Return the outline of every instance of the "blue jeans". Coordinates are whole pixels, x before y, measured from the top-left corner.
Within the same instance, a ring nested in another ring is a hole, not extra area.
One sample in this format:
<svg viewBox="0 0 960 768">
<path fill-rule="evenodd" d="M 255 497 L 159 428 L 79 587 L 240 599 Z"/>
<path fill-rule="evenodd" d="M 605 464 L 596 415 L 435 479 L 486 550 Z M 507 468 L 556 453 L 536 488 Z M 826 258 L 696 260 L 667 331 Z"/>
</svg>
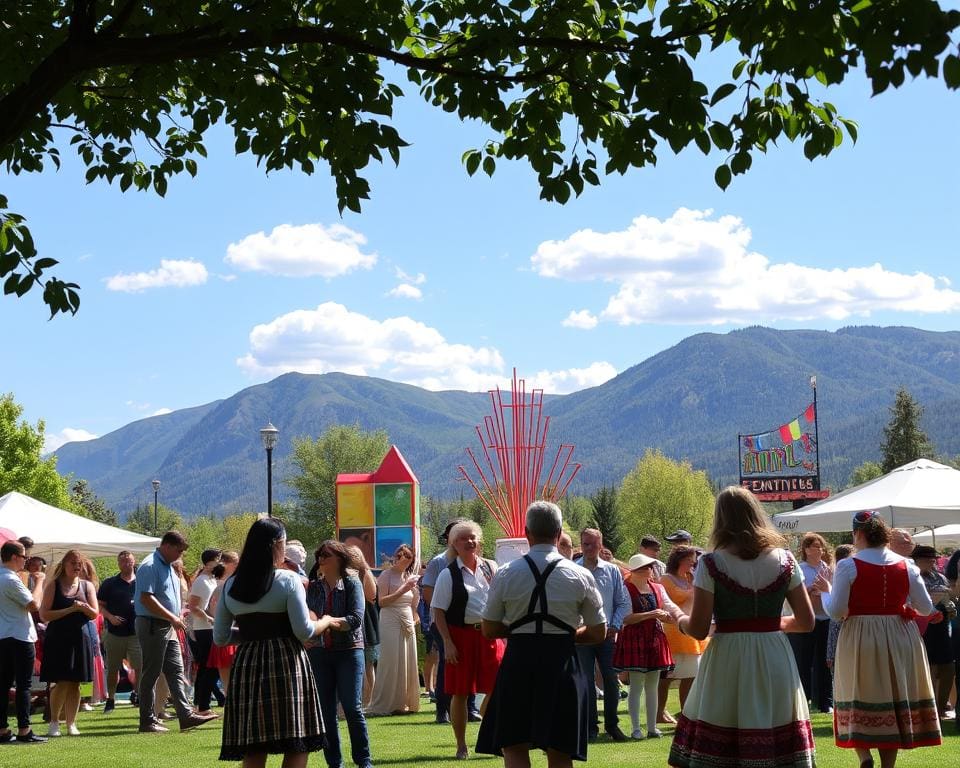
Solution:
<svg viewBox="0 0 960 768">
<path fill-rule="evenodd" d="M 596 734 L 599 730 L 596 688 L 594 681 L 595 661 L 599 666 L 603 681 L 604 709 L 604 729 L 608 731 L 618 726 L 619 688 L 617 674 L 612 665 L 615 645 L 613 638 L 607 638 L 602 643 L 594 645 L 577 645 L 576 650 L 583 673 L 586 677 L 589 702 L 589 734 Z"/>
<path fill-rule="evenodd" d="M 347 724 L 351 745 L 351 753 L 354 764 L 365 768 L 371 764 L 368 734 L 361 701 L 364 667 L 364 649 L 331 650 L 315 647 L 308 650 L 308 655 L 317 685 L 327 745 L 323 751 L 329 768 L 339 768 L 343 765 L 337 721 L 337 703 L 342 706 Z"/>
</svg>

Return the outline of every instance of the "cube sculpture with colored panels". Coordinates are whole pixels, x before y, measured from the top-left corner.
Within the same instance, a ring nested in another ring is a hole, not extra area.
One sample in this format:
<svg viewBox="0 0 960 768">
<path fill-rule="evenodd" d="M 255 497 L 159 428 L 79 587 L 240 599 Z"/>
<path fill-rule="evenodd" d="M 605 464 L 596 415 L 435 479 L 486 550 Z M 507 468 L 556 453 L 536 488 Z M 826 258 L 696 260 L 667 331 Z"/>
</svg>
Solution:
<svg viewBox="0 0 960 768">
<path fill-rule="evenodd" d="M 411 546 L 418 561 L 420 554 L 420 489 L 418 480 L 396 446 L 391 447 L 378 468 L 374 473 L 358 474 L 339 474 L 336 480 L 336 515 L 337 537 L 342 542 L 358 546 L 373 569 L 388 567 L 395 551 L 402 543 Z"/>
</svg>

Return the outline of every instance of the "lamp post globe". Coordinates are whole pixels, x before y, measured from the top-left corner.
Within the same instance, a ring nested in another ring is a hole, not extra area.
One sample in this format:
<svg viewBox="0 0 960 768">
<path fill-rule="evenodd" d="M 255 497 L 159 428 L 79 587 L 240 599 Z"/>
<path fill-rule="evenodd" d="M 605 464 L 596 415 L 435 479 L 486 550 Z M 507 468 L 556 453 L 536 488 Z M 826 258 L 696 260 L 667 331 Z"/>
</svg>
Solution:
<svg viewBox="0 0 960 768">
<path fill-rule="evenodd" d="M 158 494 L 161 483 L 159 479 L 155 479 L 152 481 L 152 485 L 154 492 L 154 535 L 158 536 Z"/>
<path fill-rule="evenodd" d="M 278 439 L 279 431 L 272 423 L 268 422 L 267 426 L 260 430 L 261 439 L 267 455 L 267 515 L 272 517 L 272 453 Z"/>
</svg>

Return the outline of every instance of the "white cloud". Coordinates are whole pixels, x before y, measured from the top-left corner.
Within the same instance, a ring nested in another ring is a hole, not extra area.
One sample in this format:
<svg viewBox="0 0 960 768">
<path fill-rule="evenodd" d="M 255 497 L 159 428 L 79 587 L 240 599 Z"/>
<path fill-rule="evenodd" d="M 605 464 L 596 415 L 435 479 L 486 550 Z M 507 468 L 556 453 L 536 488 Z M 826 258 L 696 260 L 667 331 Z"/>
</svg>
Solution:
<svg viewBox="0 0 960 768">
<path fill-rule="evenodd" d="M 359 375 L 376 376 L 415 385 L 431 390 L 452 389 L 479 391 L 508 386 L 509 378 L 500 351 L 490 347 L 475 347 L 448 341 L 438 330 L 406 316 L 377 320 L 349 310 L 340 303 L 327 302 L 312 310 L 296 310 L 253 328 L 250 334 L 250 351 L 236 363 L 253 377 L 270 378 L 287 372 L 322 373 L 336 371 Z M 616 373 L 608 363 L 595 363 L 587 368 L 555 372 L 544 371 L 528 381 L 530 385 L 552 392 L 564 392 L 600 383 Z"/>
<path fill-rule="evenodd" d="M 312 310 L 297 310 L 281 316 L 269 323 L 255 326 L 250 334 L 250 352 L 237 363 L 254 376 L 271 377 L 286 372 L 322 373 L 334 371 L 383 377 L 432 389 L 454 389 L 483 390 L 501 381 L 504 363 L 497 349 L 449 343 L 437 330 L 405 316 L 379 321 L 349 310 L 341 304 L 327 302 Z"/>
<path fill-rule="evenodd" d="M 426 281 L 426 277 L 424 273 L 419 273 L 415 276 L 410 275 L 400 268 L 395 268 L 395 277 L 403 283 L 415 285 L 423 285 Z"/>
<path fill-rule="evenodd" d="M 228 246 L 225 262 L 241 270 L 263 272 L 289 277 L 307 277 L 316 276 L 331 278 L 346 274 L 356 269 L 371 269 L 377 261 L 377 254 L 364 254 L 361 249 L 367 242 L 364 236 L 343 225 L 337 224 L 326 227 L 321 224 L 310 224 L 299 226 L 284 224 L 274 228 L 268 236 L 262 230 Z"/>
<path fill-rule="evenodd" d="M 388 291 L 386 295 L 391 297 L 418 300 L 422 299 L 422 291 L 414 285 L 403 283 Z"/>
<path fill-rule="evenodd" d="M 625 325 L 652 322 L 684 324 L 710 324 L 767 322 L 777 320 L 807 321 L 824 318 L 841 320 L 853 315 L 868 316 L 875 311 L 944 313 L 960 310 L 960 292 L 951 290 L 949 280 L 921 273 L 907 274 L 888 271 L 881 265 L 826 269 L 791 263 L 772 263 L 769 258 L 748 248 L 752 232 L 735 216 L 712 218 L 712 212 L 679 209 L 666 221 L 640 215 L 624 231 L 602 233 L 581 229 L 563 241 L 543 241 L 530 261 L 540 276 L 577 281 L 604 281 L 618 286 L 599 317 Z M 564 324 L 571 325 L 583 314 L 571 312 Z"/>
<path fill-rule="evenodd" d="M 589 310 L 581 310 L 579 311 L 571 311 L 567 317 L 562 322 L 562 326 L 587 330 L 595 328 L 598 323 L 598 318 L 589 312 Z"/>
<path fill-rule="evenodd" d="M 126 292 L 141 292 L 148 289 L 166 287 L 187 287 L 205 284 L 209 276 L 206 267 L 200 262 L 193 260 L 174 260 L 162 259 L 160 268 L 148 272 L 130 273 L 121 273 L 106 279 L 106 286 L 108 290 Z"/>
<path fill-rule="evenodd" d="M 164 415 L 172 413 L 172 409 L 164 407 L 156 410 L 149 414 L 150 417 Z"/>
<path fill-rule="evenodd" d="M 540 371 L 530 379 L 536 387 L 552 394 L 565 394 L 583 389 L 600 385 L 617 375 L 616 369 L 610 364 L 606 362 L 596 362 L 585 368 L 574 368 L 557 371 Z"/>
<path fill-rule="evenodd" d="M 45 454 L 51 453 L 69 442 L 79 442 L 93 440 L 99 436 L 83 429 L 69 428 L 65 428 L 58 433 L 45 433 L 43 452 Z"/>
</svg>

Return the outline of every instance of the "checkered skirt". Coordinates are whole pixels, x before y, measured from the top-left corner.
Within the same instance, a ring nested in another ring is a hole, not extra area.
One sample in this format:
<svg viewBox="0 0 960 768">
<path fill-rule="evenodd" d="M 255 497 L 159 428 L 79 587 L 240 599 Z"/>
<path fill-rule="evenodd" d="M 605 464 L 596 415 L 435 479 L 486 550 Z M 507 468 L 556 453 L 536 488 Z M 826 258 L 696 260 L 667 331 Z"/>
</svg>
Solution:
<svg viewBox="0 0 960 768">
<path fill-rule="evenodd" d="M 297 639 L 284 637 L 243 642 L 239 646 L 235 657 L 225 705 L 220 760 L 240 760 L 248 753 L 278 753 L 319 751 L 325 746 L 324 731 L 315 680 L 304 648 Z"/>
</svg>

